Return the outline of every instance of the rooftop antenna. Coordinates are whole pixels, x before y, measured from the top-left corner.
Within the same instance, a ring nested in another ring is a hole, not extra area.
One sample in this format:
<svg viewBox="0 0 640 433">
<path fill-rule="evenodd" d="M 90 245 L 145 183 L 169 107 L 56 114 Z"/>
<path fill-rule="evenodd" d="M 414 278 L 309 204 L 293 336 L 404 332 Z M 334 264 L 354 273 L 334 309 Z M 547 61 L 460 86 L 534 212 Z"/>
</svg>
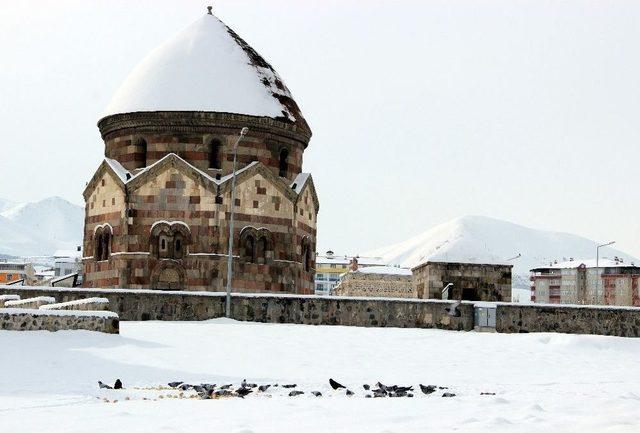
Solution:
<svg viewBox="0 0 640 433">
<path fill-rule="evenodd" d="M 211 15 L 212 15 L 212 6 L 207 6 L 208 14 Z"/>
</svg>

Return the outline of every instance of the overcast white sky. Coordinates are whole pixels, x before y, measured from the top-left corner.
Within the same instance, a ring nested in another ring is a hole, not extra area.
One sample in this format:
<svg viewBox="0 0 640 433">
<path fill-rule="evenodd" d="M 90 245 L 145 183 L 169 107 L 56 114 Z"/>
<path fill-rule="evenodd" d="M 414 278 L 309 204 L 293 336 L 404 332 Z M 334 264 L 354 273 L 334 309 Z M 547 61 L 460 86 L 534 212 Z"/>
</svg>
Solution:
<svg viewBox="0 0 640 433">
<path fill-rule="evenodd" d="M 455 217 L 471 213 L 490 216 L 538 228 L 566 231 L 604 241 L 616 239 L 618 248 L 640 258 L 640 59 L 640 1 L 478 1 L 352 1 L 221 0 L 214 2 L 214 12 L 275 66 L 295 96 L 315 134 L 305 155 L 304 171 L 312 171 L 320 199 L 318 250 L 356 253 L 402 240 Z M 144 1 L 103 0 L 11 1 L 0 1 L 0 198 L 29 202 L 56 194 L 82 205 L 81 192 L 102 158 L 104 148 L 95 122 L 125 76 L 148 51 L 204 14 L 208 0 Z"/>
</svg>

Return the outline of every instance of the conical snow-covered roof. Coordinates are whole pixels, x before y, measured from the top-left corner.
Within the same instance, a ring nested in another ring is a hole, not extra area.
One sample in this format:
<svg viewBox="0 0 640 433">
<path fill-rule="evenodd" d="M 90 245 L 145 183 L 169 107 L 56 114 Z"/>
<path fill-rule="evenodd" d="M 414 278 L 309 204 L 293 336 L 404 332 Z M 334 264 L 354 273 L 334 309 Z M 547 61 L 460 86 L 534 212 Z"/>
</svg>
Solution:
<svg viewBox="0 0 640 433">
<path fill-rule="evenodd" d="M 248 44 L 214 15 L 207 14 L 152 51 L 135 67 L 116 92 L 102 117 L 123 113 L 165 111 L 195 111 L 218 112 L 270 117 L 287 122 L 297 123 L 306 127 L 306 123 L 289 91 L 273 68 Z"/>
</svg>

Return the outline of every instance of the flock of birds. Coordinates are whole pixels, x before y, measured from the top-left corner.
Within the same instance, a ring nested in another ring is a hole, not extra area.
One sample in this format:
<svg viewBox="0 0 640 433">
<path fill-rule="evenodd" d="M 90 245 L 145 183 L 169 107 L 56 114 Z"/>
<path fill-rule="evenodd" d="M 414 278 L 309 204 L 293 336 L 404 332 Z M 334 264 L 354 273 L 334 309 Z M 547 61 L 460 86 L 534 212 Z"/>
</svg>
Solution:
<svg viewBox="0 0 640 433">
<path fill-rule="evenodd" d="M 200 399 L 215 399 L 229 397 L 238 397 L 243 398 L 252 393 L 266 393 L 270 389 L 281 388 L 289 391 L 287 396 L 294 397 L 305 394 L 304 390 L 297 389 L 297 384 L 267 384 L 259 385 L 255 383 L 248 383 L 245 378 L 241 383 L 239 387 L 235 387 L 231 384 L 218 385 L 209 383 L 191 384 L 179 381 L 167 383 L 169 387 L 180 391 L 195 391 Z M 385 385 L 378 381 L 375 385 L 363 384 L 362 387 L 365 393 L 364 398 L 403 397 L 414 397 L 414 386 Z M 329 384 L 334 391 L 344 391 L 345 396 L 354 396 L 355 392 L 330 377 Z M 431 395 L 440 390 L 447 390 L 449 387 L 419 384 L 420 391 L 426 395 Z M 113 387 L 100 381 L 97 383 L 101 389 L 123 389 L 123 384 L 118 378 Z M 324 395 L 319 391 L 312 391 L 308 393 L 318 398 Z M 446 391 L 440 396 L 445 397 L 455 397 L 456 394 Z M 495 395 L 492 393 L 481 393 L 485 395 Z"/>
</svg>

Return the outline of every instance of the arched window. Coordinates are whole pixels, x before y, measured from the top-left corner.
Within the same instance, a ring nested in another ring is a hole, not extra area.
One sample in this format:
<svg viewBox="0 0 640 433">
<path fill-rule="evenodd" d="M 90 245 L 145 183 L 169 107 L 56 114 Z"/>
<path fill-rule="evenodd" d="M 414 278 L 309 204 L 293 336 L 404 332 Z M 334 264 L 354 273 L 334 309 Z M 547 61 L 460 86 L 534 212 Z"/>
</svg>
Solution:
<svg viewBox="0 0 640 433">
<path fill-rule="evenodd" d="M 266 255 L 268 248 L 267 240 L 265 236 L 263 236 L 258 239 L 256 247 L 256 259 L 258 263 L 266 263 L 266 259 L 267 259 Z"/>
<path fill-rule="evenodd" d="M 168 235 L 163 233 L 159 237 L 159 244 L 158 249 L 159 255 L 158 253 L 159 258 L 169 258 L 170 256 L 169 245 L 169 237 Z"/>
<path fill-rule="evenodd" d="M 96 233 L 95 240 L 95 247 L 94 258 L 97 262 L 98 261 L 102 260 L 103 251 L 102 246 L 102 234 L 100 233 Z"/>
<path fill-rule="evenodd" d="M 186 255 L 188 251 L 188 247 L 192 242 L 190 230 L 186 224 L 182 222 L 171 222 L 161 221 L 153 224 L 151 231 L 151 254 L 161 259 L 183 259 Z"/>
<path fill-rule="evenodd" d="M 309 272 L 312 266 L 311 249 L 312 248 L 308 247 L 304 258 L 305 271 L 308 272 Z"/>
<path fill-rule="evenodd" d="M 304 236 L 301 243 L 301 261 L 305 272 L 309 272 L 312 267 L 312 253 L 310 239 L 308 236 Z"/>
<path fill-rule="evenodd" d="M 173 254 L 173 258 L 174 258 L 178 259 L 183 258 L 183 238 L 181 234 L 179 233 L 175 233 L 174 236 Z"/>
<path fill-rule="evenodd" d="M 282 177 L 287 177 L 287 165 L 288 151 L 285 147 L 280 151 L 279 160 L 279 176 Z"/>
<path fill-rule="evenodd" d="M 245 239 L 244 244 L 244 255 L 246 260 L 249 261 L 254 262 L 255 260 L 254 250 L 255 246 L 255 241 L 253 236 L 252 235 L 248 235 Z"/>
<path fill-rule="evenodd" d="M 268 229 L 263 227 L 258 229 L 252 226 L 246 226 L 240 231 L 239 238 L 240 253 L 244 261 L 253 263 L 264 264 L 273 259 L 273 235 Z"/>
<path fill-rule="evenodd" d="M 137 146 L 138 160 L 140 163 L 138 168 L 145 167 L 146 167 L 147 163 L 147 155 L 148 147 L 147 142 L 144 138 L 140 138 L 137 142 Z"/>
<path fill-rule="evenodd" d="M 99 226 L 96 230 L 94 236 L 94 261 L 104 261 L 109 259 L 111 251 L 111 227 L 107 225 L 103 226 Z"/>
<path fill-rule="evenodd" d="M 209 148 L 209 168 L 218 169 L 222 168 L 221 165 L 221 157 L 222 145 L 219 139 L 215 139 L 211 141 Z"/>
</svg>

